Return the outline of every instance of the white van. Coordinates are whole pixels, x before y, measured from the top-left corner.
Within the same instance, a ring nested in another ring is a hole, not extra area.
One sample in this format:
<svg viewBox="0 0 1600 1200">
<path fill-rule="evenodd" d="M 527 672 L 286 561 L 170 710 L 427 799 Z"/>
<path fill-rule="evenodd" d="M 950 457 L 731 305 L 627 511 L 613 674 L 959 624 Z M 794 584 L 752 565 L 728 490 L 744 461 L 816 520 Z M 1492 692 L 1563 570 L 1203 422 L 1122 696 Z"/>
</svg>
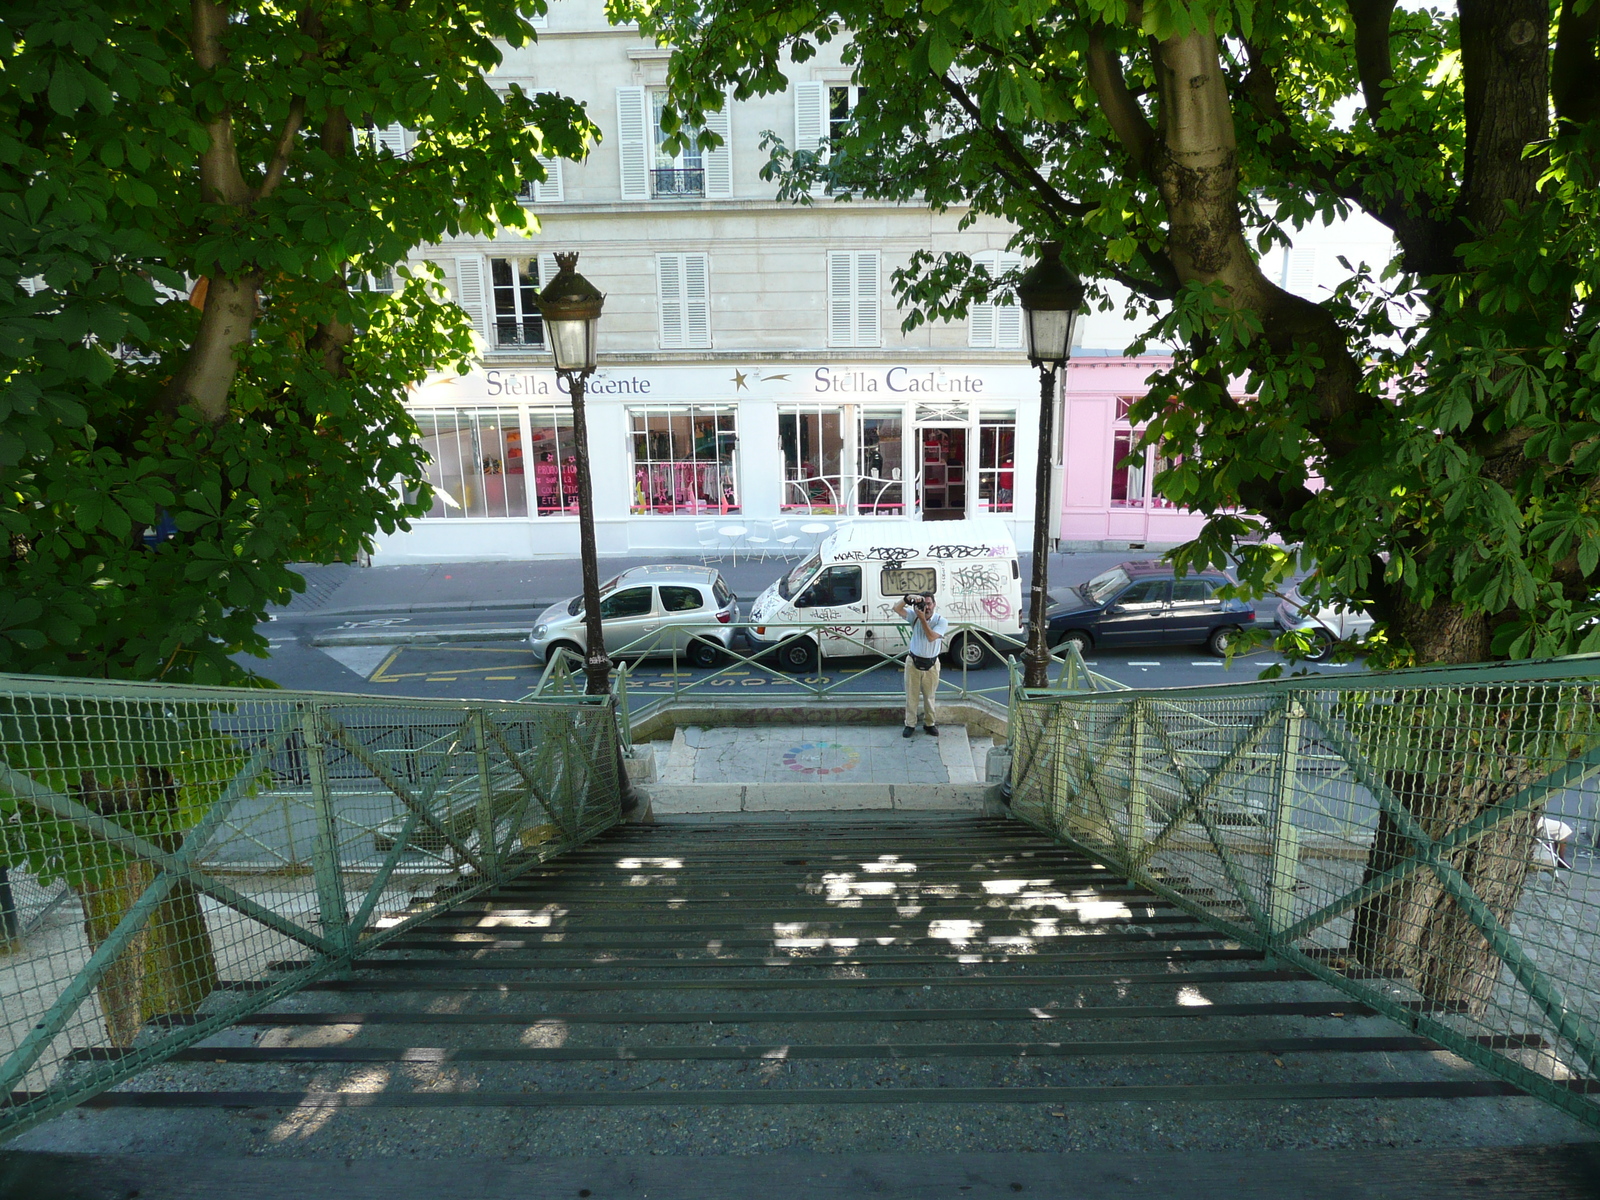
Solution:
<svg viewBox="0 0 1600 1200">
<path fill-rule="evenodd" d="M 758 649 L 790 638 L 777 653 L 777 665 L 790 670 L 810 670 L 818 657 L 904 652 L 909 640 L 909 626 L 892 611 L 906 595 L 932 593 L 951 627 L 944 649 L 950 662 L 972 668 L 988 665 L 994 648 L 1004 651 L 1022 640 L 1021 585 L 1016 546 L 1003 522 L 992 518 L 912 524 L 851 524 L 824 539 L 817 552 L 765 590 L 752 605 L 749 636 Z M 962 626 L 983 631 L 986 637 L 968 637 Z"/>
</svg>

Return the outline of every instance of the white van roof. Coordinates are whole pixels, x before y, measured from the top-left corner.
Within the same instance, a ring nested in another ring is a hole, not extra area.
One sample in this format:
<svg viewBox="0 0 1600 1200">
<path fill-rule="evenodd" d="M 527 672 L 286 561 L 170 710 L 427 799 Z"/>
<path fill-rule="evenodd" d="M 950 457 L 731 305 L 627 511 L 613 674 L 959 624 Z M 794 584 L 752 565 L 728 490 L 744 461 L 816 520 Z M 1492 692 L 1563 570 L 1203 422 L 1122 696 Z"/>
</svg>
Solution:
<svg viewBox="0 0 1600 1200">
<path fill-rule="evenodd" d="M 901 552 L 891 556 L 881 553 L 863 553 L 860 557 L 875 559 L 895 557 L 904 560 L 929 558 L 1016 557 L 1016 545 L 1005 523 L 996 517 L 961 520 L 903 523 L 854 523 L 836 532 L 824 541 L 821 552 L 824 561 L 843 552 L 894 548 Z M 933 553 L 934 548 L 964 548 L 968 553 Z"/>
</svg>

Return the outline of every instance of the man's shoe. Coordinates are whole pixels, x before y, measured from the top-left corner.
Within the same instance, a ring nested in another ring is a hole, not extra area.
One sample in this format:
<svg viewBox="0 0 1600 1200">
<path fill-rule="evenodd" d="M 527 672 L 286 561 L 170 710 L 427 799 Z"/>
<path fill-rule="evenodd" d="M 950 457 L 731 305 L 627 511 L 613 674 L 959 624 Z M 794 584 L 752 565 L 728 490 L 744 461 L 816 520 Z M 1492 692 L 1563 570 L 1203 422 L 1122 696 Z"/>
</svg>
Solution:
<svg viewBox="0 0 1600 1200">
<path fill-rule="evenodd" d="M 903 738 L 911 738 L 915 732 L 915 726 L 905 726 L 903 733 Z"/>
<path fill-rule="evenodd" d="M 932 724 L 927 724 L 924 727 L 926 733 L 932 736 L 938 736 L 939 731 L 936 725 Z"/>
</svg>

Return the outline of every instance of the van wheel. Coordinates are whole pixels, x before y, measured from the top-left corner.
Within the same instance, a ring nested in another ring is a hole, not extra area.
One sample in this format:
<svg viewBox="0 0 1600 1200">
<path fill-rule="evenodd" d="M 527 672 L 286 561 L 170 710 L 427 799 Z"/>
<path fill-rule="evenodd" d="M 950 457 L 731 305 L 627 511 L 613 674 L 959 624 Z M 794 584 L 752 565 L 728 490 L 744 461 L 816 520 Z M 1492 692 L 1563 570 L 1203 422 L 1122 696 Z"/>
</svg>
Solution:
<svg viewBox="0 0 1600 1200">
<path fill-rule="evenodd" d="M 982 669 L 990 664 L 992 655 L 981 638 L 970 635 L 965 635 L 956 640 L 951 660 L 955 666 L 972 670 Z"/>
<path fill-rule="evenodd" d="M 721 664 L 723 657 L 722 647 L 707 639 L 699 638 L 690 642 L 685 655 L 692 666 L 702 669 L 711 669 Z"/>
<path fill-rule="evenodd" d="M 782 645 L 776 652 L 776 662 L 781 669 L 794 673 L 808 673 L 814 670 L 817 659 L 817 644 L 808 638 L 797 638 Z"/>
<path fill-rule="evenodd" d="M 1206 646 L 1211 653 L 1220 657 L 1225 656 L 1230 648 L 1242 633 L 1238 627 L 1228 626 L 1213 630 L 1207 639 Z"/>
</svg>

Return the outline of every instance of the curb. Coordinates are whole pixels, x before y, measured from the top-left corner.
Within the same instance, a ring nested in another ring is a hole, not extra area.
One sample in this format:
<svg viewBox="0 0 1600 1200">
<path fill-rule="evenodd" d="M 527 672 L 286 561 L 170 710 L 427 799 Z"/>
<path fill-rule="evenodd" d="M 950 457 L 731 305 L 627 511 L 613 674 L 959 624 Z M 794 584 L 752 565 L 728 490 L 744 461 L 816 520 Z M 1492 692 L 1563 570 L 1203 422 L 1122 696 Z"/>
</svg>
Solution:
<svg viewBox="0 0 1600 1200">
<path fill-rule="evenodd" d="M 309 644 L 314 647 L 371 646 L 404 645 L 494 641 L 525 641 L 530 632 L 530 626 L 502 627 L 455 627 L 443 629 L 425 629 L 354 631 L 347 633 L 324 633 L 311 638 Z"/>
</svg>

